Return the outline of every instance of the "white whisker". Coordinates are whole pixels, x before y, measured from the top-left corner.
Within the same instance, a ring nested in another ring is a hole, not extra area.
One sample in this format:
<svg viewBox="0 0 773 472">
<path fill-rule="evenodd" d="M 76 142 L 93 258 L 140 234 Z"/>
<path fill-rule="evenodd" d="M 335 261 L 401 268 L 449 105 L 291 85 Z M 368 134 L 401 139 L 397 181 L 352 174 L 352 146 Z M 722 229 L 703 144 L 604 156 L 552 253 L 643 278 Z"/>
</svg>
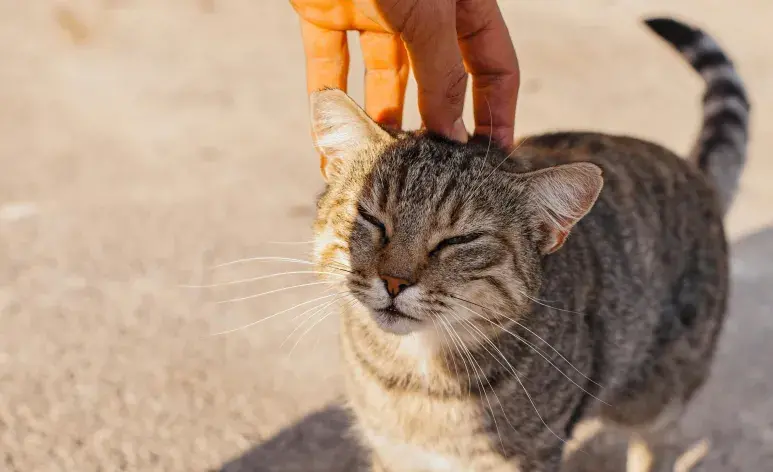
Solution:
<svg viewBox="0 0 773 472">
<path fill-rule="evenodd" d="M 483 345 L 482 346 L 503 368 L 508 369 L 508 365 L 511 372 L 526 395 L 535 412 L 542 423 L 554 436 L 565 444 L 568 442 L 553 431 L 547 424 L 539 412 L 534 401 L 518 375 L 517 371 L 513 367 L 501 351 L 497 349 L 500 355 L 507 364 L 507 366 L 500 361 Z"/>
<path fill-rule="evenodd" d="M 511 335 L 530 348 L 547 362 L 563 376 L 585 393 L 604 404 L 611 407 L 610 404 L 602 400 L 577 383 L 550 360 L 540 349 L 517 334 L 510 331 L 506 328 L 498 324 L 479 313 L 455 301 L 454 304 L 470 312 L 483 319 L 489 323 L 497 327 L 506 333 Z M 581 375 L 585 376 L 575 368 Z M 592 381 L 592 380 L 586 377 L 587 380 Z"/>
<path fill-rule="evenodd" d="M 506 453 L 503 440 L 496 420 L 496 416 L 494 412 L 487 393 L 482 381 L 481 376 L 475 369 L 476 365 L 485 379 L 485 374 L 475 360 L 469 350 L 464 345 L 463 341 L 453 329 L 453 327 L 449 325 L 449 332 L 456 336 L 459 342 L 469 359 L 478 381 L 478 383 L 488 405 L 492 420 L 495 426 L 502 448 L 503 453 Z M 495 393 L 487 377 L 486 380 L 493 393 Z M 442 318 L 438 318 L 443 322 Z M 502 407 L 501 402 L 500 403 L 500 407 Z"/>
<path fill-rule="evenodd" d="M 540 300 L 532 297 L 526 293 L 519 289 L 516 289 L 519 293 L 528 299 L 535 303 L 544 307 L 552 309 L 563 312 L 581 315 L 584 315 L 584 313 L 576 311 L 555 307 L 544 303 Z"/>
<path fill-rule="evenodd" d="M 293 352 L 303 337 L 309 332 L 316 326 L 327 318 L 336 312 L 324 312 L 324 314 L 305 331 L 300 335 L 293 346 L 288 354 L 288 357 L 292 355 Z"/>
<path fill-rule="evenodd" d="M 487 163 L 487 160 L 491 147 L 493 136 L 493 131 L 494 127 L 493 120 L 493 115 L 490 104 L 488 98 L 484 96 L 488 109 L 490 117 L 491 129 L 492 132 L 489 135 L 489 141 L 487 147 L 486 153 L 484 157 L 484 167 Z"/>
<path fill-rule="evenodd" d="M 305 331 L 300 335 L 293 346 L 288 354 L 288 357 L 292 355 L 293 352 L 303 337 L 315 327 L 327 318 L 332 315 L 336 313 L 335 311 L 327 312 L 323 315 L 315 322 Z"/>
<path fill-rule="evenodd" d="M 212 267 L 212 269 L 216 269 L 229 266 L 250 262 L 269 261 L 294 263 L 315 266 L 318 264 L 311 261 L 301 259 L 276 256 L 259 256 L 257 257 L 252 257 L 240 259 L 224 263 L 218 264 Z M 348 272 L 352 272 L 348 268 L 344 268 L 341 264 L 330 264 L 331 268 Z"/>
<path fill-rule="evenodd" d="M 319 282 L 314 282 L 296 285 L 288 287 L 284 287 L 269 291 L 257 294 L 226 300 L 215 302 L 218 304 L 232 303 L 256 298 L 276 293 L 293 289 L 300 288 L 308 286 L 312 286 L 326 284 L 330 284 L 333 282 L 323 281 L 317 281 Z"/>
<path fill-rule="evenodd" d="M 266 275 L 247 278 L 234 281 L 225 282 L 206 285 L 181 285 L 180 288 L 191 288 L 195 289 L 214 288 L 234 285 L 246 283 L 288 275 L 308 274 L 329 275 L 341 277 L 345 277 L 344 274 L 322 271 L 291 271 L 289 272 L 275 273 Z"/>
<path fill-rule="evenodd" d="M 482 185 L 496 172 L 496 170 L 514 154 L 529 138 L 526 138 L 520 143 L 498 164 L 494 168 L 491 172 L 486 175 L 470 194 L 469 200 L 473 198 Z"/>
<path fill-rule="evenodd" d="M 477 331 L 482 337 L 484 341 L 490 343 L 504 358 L 504 356 L 501 352 L 479 328 L 467 320 L 457 317 L 456 320 L 461 321 L 466 323 Z M 499 404 L 506 421 L 511 427 L 513 431 L 517 431 L 507 415 L 501 401 L 496 393 L 492 387 L 492 392 L 495 396 L 496 399 Z M 474 334 L 462 323 L 462 327 L 464 327 L 473 339 L 477 341 Z M 495 357 L 483 345 L 482 346 L 487 353 L 493 357 Z M 514 368 L 511 371 L 516 372 Z"/>
<path fill-rule="evenodd" d="M 438 324 L 436 319 L 439 315 L 435 312 L 431 312 L 436 316 L 431 316 L 429 317 L 433 324 L 434 329 L 436 335 L 441 336 L 441 334 L 438 329 Z M 442 351 L 443 356 L 443 360 L 447 371 L 451 372 L 446 353 L 444 345 Z M 454 365 L 454 369 L 453 372 L 456 376 L 458 372 L 458 367 L 454 356 L 450 356 Z"/>
<path fill-rule="evenodd" d="M 319 305 L 312 307 L 292 317 L 291 322 L 295 322 L 300 318 L 311 311 L 315 310 Z M 336 290 L 336 286 L 332 286 L 325 289 L 324 288 L 323 293 L 325 293 Z M 347 294 L 345 292 L 335 291 L 337 292 L 333 295 L 338 295 L 342 296 Z"/>
<path fill-rule="evenodd" d="M 457 296 L 449 295 L 451 297 L 478 307 L 484 310 L 488 310 L 502 317 L 519 326 L 545 344 L 574 370 L 584 378 L 594 384 L 603 389 L 604 387 L 589 377 L 577 368 L 559 351 L 548 342 L 522 323 L 493 309 L 486 307 Z M 512 335 L 517 336 L 517 335 L 506 330 L 505 331 Z M 523 339 L 520 335 L 519 338 Z"/>
<path fill-rule="evenodd" d="M 261 261 L 267 261 L 290 262 L 309 265 L 316 265 L 311 261 L 294 258 L 283 257 L 277 256 L 258 256 L 256 257 L 252 257 L 240 259 L 218 264 L 212 267 L 214 269 L 220 268 L 243 263 Z"/>
<path fill-rule="evenodd" d="M 297 325 L 287 336 L 280 345 L 280 349 L 283 348 L 284 344 L 291 338 L 293 334 L 301 328 L 304 324 L 310 320 L 317 314 L 324 311 L 328 308 L 334 303 L 339 300 L 339 297 L 335 297 L 334 299 L 328 302 L 324 302 L 321 304 L 304 311 L 304 312 L 294 318 L 294 320 L 310 312 L 312 312 Z"/>
<path fill-rule="evenodd" d="M 459 357 L 467 374 L 468 380 L 467 384 L 468 388 L 468 395 L 470 394 L 472 386 L 472 381 L 468 367 L 464 357 L 461 351 L 457 345 L 455 340 L 449 329 L 444 323 L 442 317 L 438 314 L 437 318 L 443 328 L 445 329 L 449 336 L 449 338 L 452 342 L 454 347 L 459 355 Z M 454 362 L 456 362 L 453 357 Z"/>
<path fill-rule="evenodd" d="M 258 324 L 275 317 L 293 310 L 293 309 L 324 299 L 336 296 L 338 294 L 331 294 L 312 299 L 295 305 L 291 307 L 275 313 L 269 316 L 248 324 L 241 327 L 223 331 L 211 334 L 210 336 L 217 336 L 221 335 L 235 332 L 240 330 L 245 329 Z"/>
</svg>

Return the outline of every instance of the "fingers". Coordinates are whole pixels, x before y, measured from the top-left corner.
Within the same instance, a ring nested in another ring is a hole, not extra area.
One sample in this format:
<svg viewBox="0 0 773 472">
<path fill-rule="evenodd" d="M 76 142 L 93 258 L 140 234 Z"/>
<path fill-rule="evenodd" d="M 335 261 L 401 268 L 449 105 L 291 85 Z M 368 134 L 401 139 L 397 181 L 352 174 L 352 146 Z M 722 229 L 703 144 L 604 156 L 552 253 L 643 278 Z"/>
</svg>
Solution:
<svg viewBox="0 0 773 472">
<path fill-rule="evenodd" d="M 462 142 L 467 142 L 468 134 L 463 124 L 462 117 L 467 78 L 456 33 L 455 0 L 443 0 L 433 1 L 413 0 L 411 1 L 380 1 L 385 18 L 401 32 L 409 54 L 418 86 L 419 109 L 425 126 L 430 130 Z"/>
<path fill-rule="evenodd" d="M 332 87 L 347 91 L 347 79 L 349 64 L 349 55 L 346 35 L 346 31 L 333 31 L 321 28 L 301 18 L 302 37 L 306 56 L 307 91 L 310 93 L 326 87 Z"/>
<path fill-rule="evenodd" d="M 348 44 L 345 31 L 333 31 L 320 28 L 301 18 L 302 36 L 306 57 L 307 90 L 309 94 L 325 87 L 334 87 L 346 91 L 349 62 Z M 320 155 L 320 166 L 322 173 L 326 175 L 325 170 L 328 162 L 324 155 Z"/>
<path fill-rule="evenodd" d="M 399 36 L 394 34 L 369 31 L 363 31 L 360 35 L 360 40 L 365 66 L 365 108 L 367 113 L 379 123 L 397 128 L 401 128 L 405 94 L 409 71 L 409 62 L 407 53 Z"/>
<path fill-rule="evenodd" d="M 490 135 L 504 148 L 512 147 L 517 96 L 520 81 L 518 63 L 507 28 L 495 0 L 369 0 L 351 0 L 353 5 L 370 5 L 370 9 L 359 15 L 368 28 L 360 28 L 366 68 L 366 111 L 379 122 L 400 127 L 404 102 L 404 96 L 409 67 L 405 51 L 395 35 L 377 31 L 383 23 L 388 31 L 400 31 L 417 78 L 419 107 L 424 124 L 428 129 L 465 143 L 468 137 L 462 118 L 468 70 L 473 74 L 473 94 L 476 134 Z M 323 29 L 305 20 L 301 20 L 307 63 L 307 87 L 310 92 L 326 87 L 334 87 L 346 90 L 349 58 L 345 31 Z M 351 21 L 353 17 L 344 15 L 344 20 Z"/>
<path fill-rule="evenodd" d="M 475 135 L 488 135 L 506 149 L 512 147 L 514 136 L 514 126 L 517 97 L 520 81 L 518 61 L 507 27 L 495 0 L 459 0 L 457 7 L 457 29 L 459 36 L 459 44 L 466 64 L 473 77 L 473 91 L 474 113 L 476 125 Z"/>
</svg>

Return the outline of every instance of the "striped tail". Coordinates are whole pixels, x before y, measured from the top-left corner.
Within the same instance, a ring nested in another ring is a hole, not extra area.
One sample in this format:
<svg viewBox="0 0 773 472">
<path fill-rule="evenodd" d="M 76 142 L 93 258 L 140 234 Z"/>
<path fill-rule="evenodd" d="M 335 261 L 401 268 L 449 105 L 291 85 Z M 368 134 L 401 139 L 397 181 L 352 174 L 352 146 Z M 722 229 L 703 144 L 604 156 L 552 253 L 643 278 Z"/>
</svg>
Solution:
<svg viewBox="0 0 773 472">
<path fill-rule="evenodd" d="M 645 21 L 647 26 L 681 53 L 681 54 L 701 76 L 707 84 L 703 99 L 703 122 L 699 137 L 691 153 L 691 157 L 697 165 L 713 179 L 718 189 L 724 211 L 729 208 L 738 188 L 740 176 L 745 163 L 748 137 L 750 105 L 744 86 L 731 61 L 718 44 L 708 35 L 702 31 L 669 18 L 652 18 Z"/>
</svg>

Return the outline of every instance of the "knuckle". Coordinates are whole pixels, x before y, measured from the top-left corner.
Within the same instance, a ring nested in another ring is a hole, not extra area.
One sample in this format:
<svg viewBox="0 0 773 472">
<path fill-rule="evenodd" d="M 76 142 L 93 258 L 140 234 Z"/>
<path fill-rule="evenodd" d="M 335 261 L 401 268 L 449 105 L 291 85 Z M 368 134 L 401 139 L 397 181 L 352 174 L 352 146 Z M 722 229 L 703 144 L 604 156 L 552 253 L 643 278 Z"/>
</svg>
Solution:
<svg viewBox="0 0 773 472">
<path fill-rule="evenodd" d="M 507 89 L 517 87 L 519 83 L 519 76 L 517 72 L 504 72 L 501 73 L 485 75 L 485 83 L 488 87 L 500 89 L 503 88 Z"/>
<path fill-rule="evenodd" d="M 412 0 L 404 11 L 396 21 L 394 26 L 401 34 L 404 41 L 409 42 L 421 42 L 430 41 L 440 33 L 454 27 L 454 19 L 455 11 L 452 5 L 446 5 L 447 2 L 429 2 L 417 0 Z"/>
<path fill-rule="evenodd" d="M 467 78 L 467 72 L 465 69 L 463 64 L 457 63 L 448 71 L 446 78 L 447 87 L 445 93 L 445 98 L 449 104 L 456 106 L 462 104 L 463 104 L 466 92 Z"/>
<path fill-rule="evenodd" d="M 459 31 L 460 39 L 464 39 L 468 37 L 474 36 L 484 30 L 489 29 L 496 18 L 501 16 L 496 0 L 458 0 L 457 7 L 457 26 Z"/>
</svg>

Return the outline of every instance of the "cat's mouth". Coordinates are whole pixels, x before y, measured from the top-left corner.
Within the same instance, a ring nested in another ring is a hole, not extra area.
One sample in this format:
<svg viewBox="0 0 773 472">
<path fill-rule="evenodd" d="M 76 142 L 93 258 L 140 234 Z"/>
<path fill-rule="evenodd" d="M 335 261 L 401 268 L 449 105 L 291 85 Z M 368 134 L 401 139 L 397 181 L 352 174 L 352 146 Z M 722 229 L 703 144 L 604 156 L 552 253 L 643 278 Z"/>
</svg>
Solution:
<svg viewBox="0 0 773 472">
<path fill-rule="evenodd" d="M 383 330 L 394 334 L 401 335 L 407 334 L 412 332 L 419 328 L 422 324 L 422 320 L 406 314 L 398 309 L 393 305 L 386 308 L 374 310 L 374 318 L 377 323 Z"/>
<path fill-rule="evenodd" d="M 393 305 L 391 305 L 385 309 L 376 310 L 380 313 L 389 317 L 402 318 L 416 322 L 422 321 L 419 319 L 406 314 L 399 310 Z"/>
</svg>

